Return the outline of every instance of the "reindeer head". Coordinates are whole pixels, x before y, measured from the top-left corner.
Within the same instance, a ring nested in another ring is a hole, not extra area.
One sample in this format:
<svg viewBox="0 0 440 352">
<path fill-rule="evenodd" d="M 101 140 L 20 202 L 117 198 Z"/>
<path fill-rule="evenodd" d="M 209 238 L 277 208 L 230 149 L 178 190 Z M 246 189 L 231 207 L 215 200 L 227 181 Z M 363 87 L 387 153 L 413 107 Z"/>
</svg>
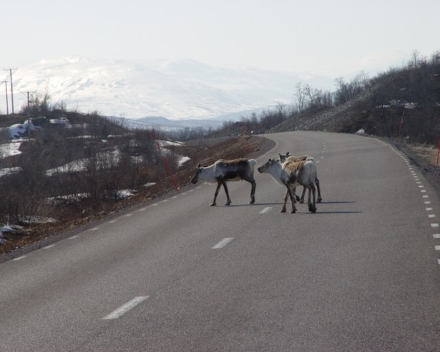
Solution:
<svg viewBox="0 0 440 352">
<path fill-rule="evenodd" d="M 191 179 L 191 183 L 196 184 L 198 181 L 198 177 L 202 169 L 201 166 L 201 164 L 199 164 L 196 169 L 196 171 L 194 175 Z"/>
<path fill-rule="evenodd" d="M 279 162 L 278 160 L 273 159 L 269 159 L 265 164 L 258 168 L 258 171 L 261 173 L 268 172 L 269 169 L 273 167 L 273 165 Z"/>
</svg>

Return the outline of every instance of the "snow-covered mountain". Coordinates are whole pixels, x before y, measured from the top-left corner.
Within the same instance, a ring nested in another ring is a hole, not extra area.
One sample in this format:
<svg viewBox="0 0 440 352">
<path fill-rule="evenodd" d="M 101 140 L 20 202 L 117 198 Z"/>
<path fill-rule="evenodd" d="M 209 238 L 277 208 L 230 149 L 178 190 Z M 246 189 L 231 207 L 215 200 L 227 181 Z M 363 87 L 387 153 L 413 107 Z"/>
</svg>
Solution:
<svg viewBox="0 0 440 352">
<path fill-rule="evenodd" d="M 170 119 L 205 119 L 275 106 L 280 103 L 292 104 L 295 85 L 300 81 L 321 89 L 330 89 L 335 84 L 332 77 L 318 77 L 308 74 L 274 72 L 248 68 L 228 68 L 211 66 L 190 60 L 172 61 L 166 60 L 144 63 L 110 60 L 91 60 L 81 57 L 72 56 L 59 59 L 44 60 L 26 67 L 20 67 L 13 72 L 14 100 L 15 112 L 19 111 L 26 101 L 26 92 L 43 95 L 49 93 L 51 104 L 62 103 L 69 109 L 76 109 L 82 112 L 96 111 L 102 115 L 135 119 L 151 116 L 161 116 Z"/>
</svg>

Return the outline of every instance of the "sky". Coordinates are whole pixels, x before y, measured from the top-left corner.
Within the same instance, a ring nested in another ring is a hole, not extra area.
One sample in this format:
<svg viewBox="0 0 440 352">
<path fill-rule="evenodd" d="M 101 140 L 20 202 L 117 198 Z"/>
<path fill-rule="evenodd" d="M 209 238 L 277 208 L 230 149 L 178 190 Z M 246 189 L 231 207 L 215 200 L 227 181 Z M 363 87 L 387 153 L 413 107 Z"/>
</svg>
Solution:
<svg viewBox="0 0 440 352">
<path fill-rule="evenodd" d="M 49 59 L 72 55 L 76 55 L 91 59 L 111 59 L 144 62 L 157 59 L 190 59 L 213 65 L 224 66 L 241 66 L 280 71 L 303 72 L 339 77 L 361 71 L 385 71 L 391 67 L 401 67 L 416 50 L 421 56 L 428 57 L 440 50 L 440 0 L 401 1 L 393 0 L 336 0 L 332 1 L 318 0 L 216 0 L 127 0 L 123 1 L 107 0 L 78 0 L 66 2 L 58 0 L 22 0 L 4 2 L 1 7 L 2 17 L 0 28 L 3 37 L 0 64 L 4 69 L 17 68 Z"/>
</svg>

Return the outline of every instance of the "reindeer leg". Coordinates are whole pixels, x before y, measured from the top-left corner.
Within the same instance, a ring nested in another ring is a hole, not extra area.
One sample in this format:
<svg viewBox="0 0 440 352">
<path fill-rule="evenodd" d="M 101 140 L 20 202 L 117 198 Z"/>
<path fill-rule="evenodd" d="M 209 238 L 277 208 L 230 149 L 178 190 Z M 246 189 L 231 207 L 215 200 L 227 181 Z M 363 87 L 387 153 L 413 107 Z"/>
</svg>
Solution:
<svg viewBox="0 0 440 352">
<path fill-rule="evenodd" d="M 303 204 L 304 203 L 305 193 L 307 188 L 305 187 L 303 187 L 303 190 L 301 198 L 299 199 L 299 203 Z"/>
<path fill-rule="evenodd" d="M 221 182 L 219 181 L 217 181 L 217 187 L 215 193 L 213 202 L 209 205 L 212 206 L 216 206 L 216 199 L 218 195 L 219 191 L 219 189 L 221 186 Z"/>
<path fill-rule="evenodd" d="M 296 195 L 296 187 L 297 186 L 293 187 L 293 191 L 295 195 L 296 200 L 297 200 L 299 203 L 301 199 L 299 199 L 301 198 Z"/>
<path fill-rule="evenodd" d="M 315 213 L 317 209 L 316 210 L 315 199 L 315 185 L 312 183 L 310 187 L 308 188 L 309 192 L 308 199 L 308 203 L 309 211 L 313 213 Z M 311 193 L 313 193 L 313 202 L 312 204 L 311 197 Z"/>
<path fill-rule="evenodd" d="M 290 196 L 290 197 L 292 204 L 292 208 L 291 213 L 296 213 L 297 210 L 295 206 L 296 200 L 296 195 L 294 189 L 288 187 L 288 193 Z M 287 195 L 286 196 L 287 198 Z"/>
<path fill-rule="evenodd" d="M 287 199 L 289 195 L 289 187 L 288 189 L 285 196 L 284 200 L 284 204 L 282 209 L 281 212 L 282 213 L 286 213 L 286 207 Z"/>
<path fill-rule="evenodd" d="M 250 181 L 252 186 L 251 189 L 251 200 L 249 204 L 254 204 L 255 202 L 255 195 L 256 187 L 256 183 L 253 179 L 252 181 Z"/>
<path fill-rule="evenodd" d="M 227 185 L 225 180 L 223 179 L 221 179 L 221 183 L 222 183 L 227 197 L 227 201 L 225 205 L 228 206 L 231 204 L 231 200 L 230 199 Z"/>
<path fill-rule="evenodd" d="M 251 185 L 251 192 L 250 197 L 251 199 L 249 204 L 254 204 L 255 202 L 255 196 L 256 184 L 255 180 L 251 177 L 245 175 L 241 175 L 242 179 L 250 183 Z"/>
<path fill-rule="evenodd" d="M 320 189 L 320 185 L 319 181 L 317 177 L 315 177 L 315 181 L 318 193 L 317 203 L 321 203 L 322 201 L 321 193 Z"/>
</svg>

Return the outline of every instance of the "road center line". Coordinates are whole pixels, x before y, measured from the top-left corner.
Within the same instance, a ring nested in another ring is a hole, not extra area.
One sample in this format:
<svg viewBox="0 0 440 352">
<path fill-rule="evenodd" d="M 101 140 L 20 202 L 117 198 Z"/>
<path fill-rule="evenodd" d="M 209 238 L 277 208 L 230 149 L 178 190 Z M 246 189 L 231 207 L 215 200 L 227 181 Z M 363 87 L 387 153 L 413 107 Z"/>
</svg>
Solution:
<svg viewBox="0 0 440 352">
<path fill-rule="evenodd" d="M 14 258 L 13 261 L 19 261 L 27 257 L 25 256 L 19 256 L 21 257 Z"/>
<path fill-rule="evenodd" d="M 148 298 L 150 297 L 148 296 L 138 296 L 140 297 L 136 297 L 120 307 L 114 311 L 103 318 L 101 319 L 105 320 L 109 320 L 116 319 L 123 315 Z"/>
<path fill-rule="evenodd" d="M 232 238 L 224 238 L 223 240 L 218 243 L 213 247 L 211 248 L 214 249 L 220 249 L 222 248 L 231 241 L 234 239 Z"/>
<path fill-rule="evenodd" d="M 274 207 L 267 207 L 265 208 L 259 212 L 261 213 L 259 214 L 263 214 L 268 212 Z"/>
</svg>

